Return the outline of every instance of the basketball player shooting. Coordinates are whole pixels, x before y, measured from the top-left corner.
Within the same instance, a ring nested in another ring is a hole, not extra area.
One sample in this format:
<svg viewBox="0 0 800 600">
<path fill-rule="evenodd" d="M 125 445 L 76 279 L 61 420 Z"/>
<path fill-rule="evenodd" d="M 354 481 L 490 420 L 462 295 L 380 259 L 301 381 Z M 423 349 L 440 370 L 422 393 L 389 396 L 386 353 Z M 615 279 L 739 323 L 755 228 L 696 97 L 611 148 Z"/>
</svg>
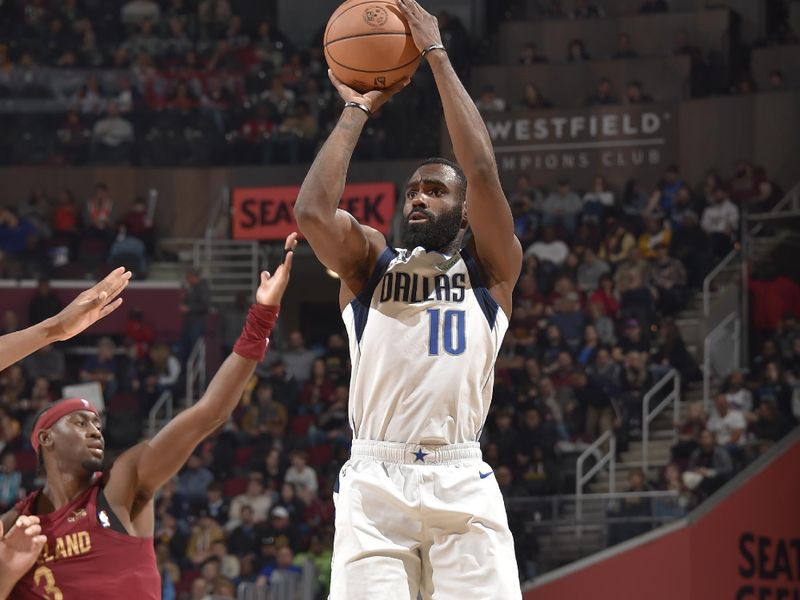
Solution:
<svg viewBox="0 0 800 600">
<path fill-rule="evenodd" d="M 257 365 L 265 354 L 268 337 L 278 315 L 280 301 L 288 283 L 297 235 L 292 233 L 285 241 L 286 258 L 272 276 L 264 271 L 243 331 L 232 352 L 211 381 L 205 394 L 195 405 L 179 414 L 154 437 L 125 451 L 107 471 L 101 473 L 104 443 L 100 417 L 90 403 L 80 399 L 62 400 L 42 412 L 35 421 L 31 441 L 46 476 L 44 489 L 30 495 L 1 518 L 6 530 L 21 517 L 23 526 L 34 531 L 22 540 L 17 533 L 12 548 L 0 548 L 0 556 L 19 547 L 17 557 L 25 555 L 24 546 L 42 542 L 28 522 L 31 517 L 38 517 L 41 534 L 47 538 L 33 565 L 20 576 L 9 596 L 13 599 L 129 598 L 156 600 L 161 599 L 161 586 L 153 545 L 155 492 L 179 470 L 199 443 L 227 421 Z M 1 583 L 8 588 L 15 580 L 6 580 Z"/>
<path fill-rule="evenodd" d="M 352 153 L 368 117 L 406 84 L 360 94 L 330 75 L 346 106 L 341 117 L 308 173 L 295 206 L 296 221 L 322 263 L 341 277 L 340 303 L 349 336 L 352 367 L 349 414 L 354 436 L 350 460 L 343 466 L 334 493 L 337 514 L 330 600 L 398 600 L 472 598 L 484 600 L 513 600 L 521 597 L 512 538 L 501 494 L 490 467 L 482 461 L 478 441 L 491 401 L 494 363 L 511 314 L 512 292 L 521 268 L 521 246 L 514 234 L 511 212 L 500 183 L 489 134 L 473 102 L 456 75 L 441 42 L 437 21 L 414 0 L 398 0 L 397 6 L 409 22 L 413 40 L 432 68 L 458 164 L 440 158 L 424 161 L 406 183 L 403 210 L 403 249 L 390 249 L 381 233 L 359 224 L 350 214 L 338 209 Z M 462 250 L 468 225 L 474 236 Z"/>
</svg>

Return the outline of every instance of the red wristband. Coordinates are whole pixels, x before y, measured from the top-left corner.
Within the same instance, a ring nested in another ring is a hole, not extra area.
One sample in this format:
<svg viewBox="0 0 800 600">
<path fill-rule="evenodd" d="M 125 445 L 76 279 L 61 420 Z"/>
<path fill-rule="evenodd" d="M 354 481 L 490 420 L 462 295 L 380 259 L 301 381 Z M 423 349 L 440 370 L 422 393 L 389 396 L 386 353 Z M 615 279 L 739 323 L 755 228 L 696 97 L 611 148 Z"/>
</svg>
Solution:
<svg viewBox="0 0 800 600">
<path fill-rule="evenodd" d="M 261 362 L 264 358 L 268 343 L 268 339 L 279 313 L 279 306 L 268 306 L 254 303 L 250 308 L 246 322 L 241 334 L 234 346 L 233 351 L 244 358 Z"/>
</svg>

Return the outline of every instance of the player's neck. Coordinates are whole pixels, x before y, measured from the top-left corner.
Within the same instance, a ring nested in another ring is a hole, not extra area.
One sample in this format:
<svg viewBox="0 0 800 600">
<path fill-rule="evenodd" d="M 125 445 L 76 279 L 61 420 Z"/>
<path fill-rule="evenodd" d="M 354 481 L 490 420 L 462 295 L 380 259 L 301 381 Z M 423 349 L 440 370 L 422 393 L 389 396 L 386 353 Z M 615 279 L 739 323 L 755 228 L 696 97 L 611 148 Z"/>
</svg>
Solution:
<svg viewBox="0 0 800 600">
<path fill-rule="evenodd" d="M 70 503 L 83 493 L 90 486 L 92 481 L 91 476 L 84 473 L 79 475 L 63 472 L 56 472 L 52 475 L 48 474 L 46 484 L 42 491 L 42 496 L 39 501 L 40 512 L 45 513 L 55 511 Z"/>
</svg>

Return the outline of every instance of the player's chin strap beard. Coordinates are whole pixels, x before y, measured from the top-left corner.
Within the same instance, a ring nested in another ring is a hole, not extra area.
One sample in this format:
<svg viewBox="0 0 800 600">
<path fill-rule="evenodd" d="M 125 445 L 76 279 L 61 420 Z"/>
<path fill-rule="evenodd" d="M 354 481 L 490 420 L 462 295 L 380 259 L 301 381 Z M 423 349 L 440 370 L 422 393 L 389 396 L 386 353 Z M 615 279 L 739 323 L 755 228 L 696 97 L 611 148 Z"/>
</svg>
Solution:
<svg viewBox="0 0 800 600">
<path fill-rule="evenodd" d="M 404 222 L 402 237 L 405 246 L 410 250 L 420 246 L 428 251 L 445 252 L 452 250 L 452 246 L 460 231 L 463 219 L 462 211 L 458 208 L 437 216 L 433 215 L 427 211 L 415 211 L 428 217 L 428 222 L 413 223 L 408 220 Z"/>
</svg>

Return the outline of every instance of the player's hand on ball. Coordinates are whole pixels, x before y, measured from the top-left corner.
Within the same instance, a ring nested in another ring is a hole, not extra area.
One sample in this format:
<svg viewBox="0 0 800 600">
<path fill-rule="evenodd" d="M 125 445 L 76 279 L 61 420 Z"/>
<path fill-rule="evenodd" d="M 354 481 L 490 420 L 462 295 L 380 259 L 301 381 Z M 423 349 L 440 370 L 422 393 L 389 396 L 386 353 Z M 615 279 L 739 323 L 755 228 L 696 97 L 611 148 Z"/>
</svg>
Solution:
<svg viewBox="0 0 800 600">
<path fill-rule="evenodd" d="M 280 304 L 283 295 L 288 285 L 293 259 L 295 249 L 297 245 L 297 233 L 292 233 L 286 238 L 284 246 L 285 256 L 284 262 L 279 265 L 273 275 L 267 271 L 261 272 L 261 282 L 256 294 L 256 303 L 269 306 L 276 306 Z"/>
<path fill-rule="evenodd" d="M 442 40 L 437 18 L 428 12 L 415 0 L 396 0 L 398 7 L 408 22 L 415 45 L 421 51 L 430 46 L 436 44 L 441 44 Z"/>
<path fill-rule="evenodd" d="M 373 113 L 377 112 L 389 99 L 407 86 L 410 82 L 410 78 L 403 79 L 394 85 L 388 88 L 379 90 L 373 90 L 362 94 L 351 88 L 339 80 L 333 72 L 329 69 L 328 74 L 332 83 L 341 97 L 346 102 L 357 102 L 365 105 Z"/>
<path fill-rule="evenodd" d="M 2 522 L 0 522 L 0 576 L 19 577 L 29 570 L 38 557 L 46 541 L 46 536 L 42 535 L 38 516 L 21 516 L 4 538 Z"/>
</svg>

